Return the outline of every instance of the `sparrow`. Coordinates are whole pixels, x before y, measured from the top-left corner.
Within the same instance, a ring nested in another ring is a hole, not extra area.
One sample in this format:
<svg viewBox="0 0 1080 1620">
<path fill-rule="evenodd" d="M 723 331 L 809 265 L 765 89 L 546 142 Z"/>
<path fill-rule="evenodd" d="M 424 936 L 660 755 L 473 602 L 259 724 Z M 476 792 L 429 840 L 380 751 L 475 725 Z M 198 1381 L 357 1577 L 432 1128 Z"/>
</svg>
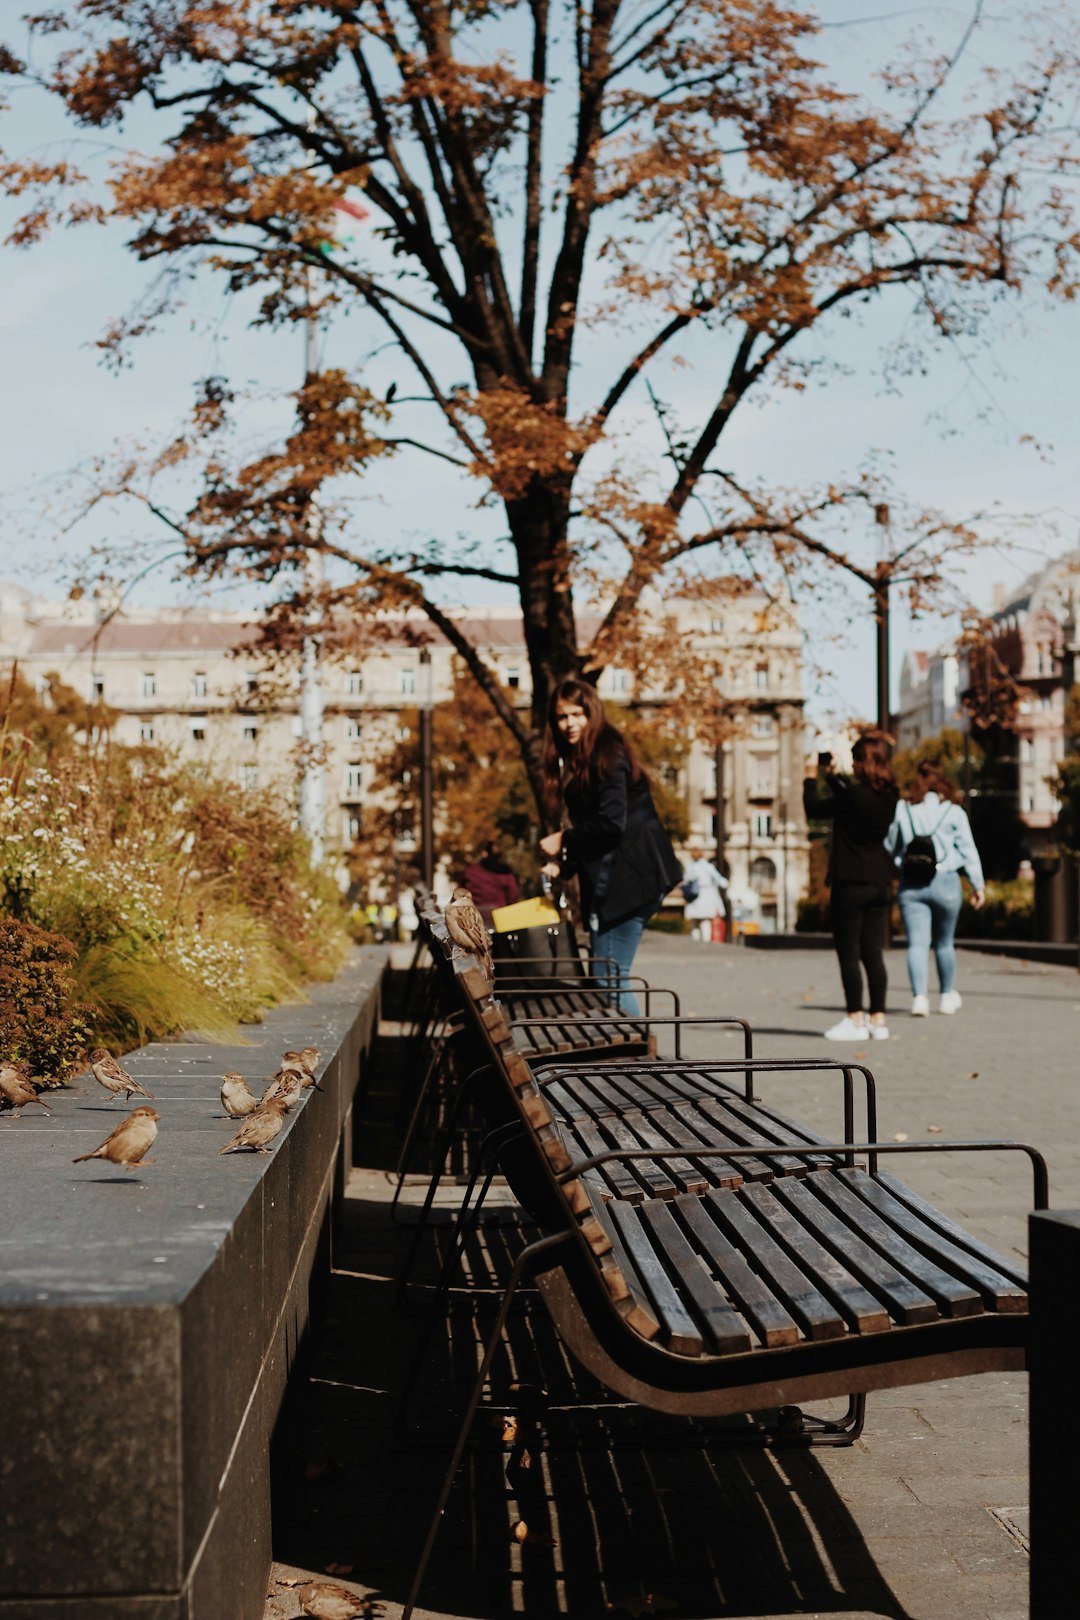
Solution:
<svg viewBox="0 0 1080 1620">
<path fill-rule="evenodd" d="M 294 1066 L 299 1063 L 304 1072 L 303 1084 L 304 1090 L 312 1086 L 320 1091 L 324 1089 L 315 1077 L 316 1070 L 320 1054 L 317 1048 L 307 1046 L 299 1051 L 289 1050 L 282 1054 L 282 1066 Z"/>
<path fill-rule="evenodd" d="M 47 1111 L 51 1113 L 51 1109 L 39 1096 L 36 1090 L 23 1070 L 23 1065 L 6 1064 L 0 1065 L 0 1097 L 14 1109 L 18 1109 L 32 1102 L 36 1102 Z"/>
<path fill-rule="evenodd" d="M 466 887 L 459 885 L 454 890 L 444 912 L 447 929 L 454 944 L 480 961 L 489 979 L 493 979 L 493 965 L 490 936 L 481 914 L 474 901 L 470 891 Z"/>
<path fill-rule="evenodd" d="M 288 1106 L 283 1096 L 279 1094 L 262 1103 L 246 1118 L 233 1138 L 220 1150 L 219 1154 L 231 1153 L 246 1148 L 259 1152 L 269 1151 L 269 1144 L 280 1133 Z"/>
<path fill-rule="evenodd" d="M 299 1101 L 302 1095 L 304 1070 L 287 1067 L 279 1070 L 266 1087 L 261 1098 L 260 1107 L 280 1097 L 284 1099 L 286 1109 L 292 1109 Z"/>
<path fill-rule="evenodd" d="M 130 1075 L 105 1048 L 99 1047 L 91 1052 L 90 1057 L 91 1068 L 95 1078 L 112 1096 L 118 1096 L 123 1092 L 125 1101 L 134 1093 L 155 1101 L 154 1094 L 148 1092 L 136 1081 Z"/>
<path fill-rule="evenodd" d="M 303 1612 L 314 1620 L 361 1620 L 370 1613 L 370 1601 L 336 1583 L 319 1581 L 302 1587 L 297 1593 Z"/>
<path fill-rule="evenodd" d="M 102 1144 L 90 1153 L 76 1157 L 72 1162 L 77 1163 L 96 1158 L 105 1159 L 131 1169 L 142 1160 L 157 1137 L 159 1114 L 152 1108 L 139 1106 L 114 1128 Z"/>
<path fill-rule="evenodd" d="M 233 1070 L 224 1075 L 221 1082 L 220 1095 L 221 1102 L 227 1114 L 235 1118 L 245 1117 L 256 1109 L 258 1104 L 243 1075 Z"/>
</svg>

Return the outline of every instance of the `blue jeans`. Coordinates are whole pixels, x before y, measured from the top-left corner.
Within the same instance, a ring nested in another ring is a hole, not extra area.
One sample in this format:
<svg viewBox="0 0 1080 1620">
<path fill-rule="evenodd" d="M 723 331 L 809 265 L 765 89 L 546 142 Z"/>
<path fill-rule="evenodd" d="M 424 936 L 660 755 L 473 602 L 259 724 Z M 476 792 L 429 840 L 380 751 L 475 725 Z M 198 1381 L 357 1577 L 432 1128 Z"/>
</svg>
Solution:
<svg viewBox="0 0 1080 1620">
<path fill-rule="evenodd" d="M 927 996 L 929 987 L 929 952 L 932 944 L 935 956 L 941 993 L 952 991 L 955 975 L 955 952 L 953 942 L 962 899 L 962 886 L 959 872 L 936 872 L 931 883 L 923 888 L 900 888 L 898 899 L 907 937 L 907 961 L 912 993 L 916 996 Z"/>
<path fill-rule="evenodd" d="M 630 973 L 637 948 L 646 923 L 657 907 L 655 902 L 641 911 L 605 927 L 593 926 L 596 918 L 589 918 L 590 955 L 592 970 L 601 988 L 608 990 L 608 998 L 615 1007 L 632 1016 L 640 1016 L 641 1009 L 637 998 L 630 989 L 616 990 L 617 981 Z"/>
</svg>

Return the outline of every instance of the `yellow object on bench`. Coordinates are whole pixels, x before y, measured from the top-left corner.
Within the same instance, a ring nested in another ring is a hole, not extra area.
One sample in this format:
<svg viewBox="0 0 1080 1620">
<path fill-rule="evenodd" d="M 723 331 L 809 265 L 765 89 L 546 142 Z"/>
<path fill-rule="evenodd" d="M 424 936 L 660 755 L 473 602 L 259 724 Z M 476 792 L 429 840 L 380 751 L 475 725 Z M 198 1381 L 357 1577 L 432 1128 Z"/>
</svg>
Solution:
<svg viewBox="0 0 1080 1620">
<path fill-rule="evenodd" d="M 496 933 L 512 932 L 536 926 L 548 926 L 560 923 L 560 913 L 550 901 L 542 897 L 534 897 L 492 910 L 492 922 Z"/>
</svg>

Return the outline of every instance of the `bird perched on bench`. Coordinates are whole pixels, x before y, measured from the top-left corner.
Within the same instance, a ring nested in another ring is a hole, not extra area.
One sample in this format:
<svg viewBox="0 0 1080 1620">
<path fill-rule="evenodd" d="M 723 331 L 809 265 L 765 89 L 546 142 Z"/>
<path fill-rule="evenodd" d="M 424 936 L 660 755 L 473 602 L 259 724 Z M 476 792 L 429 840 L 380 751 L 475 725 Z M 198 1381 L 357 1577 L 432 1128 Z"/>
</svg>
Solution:
<svg viewBox="0 0 1080 1620">
<path fill-rule="evenodd" d="M 34 1101 L 46 1111 L 51 1113 L 51 1109 L 40 1097 L 30 1080 L 24 1064 L 18 1063 L 4 1063 L 0 1068 L 0 1096 L 8 1105 L 17 1110 Z"/>
<path fill-rule="evenodd" d="M 476 956 L 485 971 L 490 982 L 494 975 L 490 936 L 481 914 L 469 890 L 458 884 L 444 910 L 447 930 L 453 943 L 467 953 Z"/>
<path fill-rule="evenodd" d="M 91 1070 L 96 1080 L 114 1097 L 124 1093 L 124 1100 L 135 1094 L 154 1100 L 154 1095 L 143 1088 L 119 1063 L 105 1048 L 99 1047 L 90 1053 Z"/>
<path fill-rule="evenodd" d="M 219 1154 L 233 1153 L 248 1148 L 257 1152 L 269 1152 L 269 1145 L 281 1131 L 288 1105 L 283 1094 L 279 1093 L 263 1103 L 250 1115 L 246 1118 L 233 1138 L 220 1150 Z"/>
<path fill-rule="evenodd" d="M 152 1108 L 139 1106 L 113 1129 L 107 1138 L 92 1152 L 76 1157 L 72 1162 L 77 1163 L 96 1158 L 104 1159 L 131 1169 L 141 1162 L 157 1137 L 159 1114 Z"/>
<path fill-rule="evenodd" d="M 245 1077 L 237 1071 L 230 1071 L 224 1075 L 221 1082 L 220 1095 L 221 1102 L 227 1114 L 235 1118 L 246 1117 L 258 1107 L 258 1102 L 248 1086 Z"/>
<path fill-rule="evenodd" d="M 300 1050 L 288 1050 L 283 1053 L 281 1062 L 283 1067 L 287 1066 L 292 1067 L 299 1065 L 303 1071 L 302 1085 L 305 1090 L 311 1087 L 321 1091 L 324 1089 L 314 1076 L 320 1055 L 318 1048 L 307 1046 Z"/>
</svg>

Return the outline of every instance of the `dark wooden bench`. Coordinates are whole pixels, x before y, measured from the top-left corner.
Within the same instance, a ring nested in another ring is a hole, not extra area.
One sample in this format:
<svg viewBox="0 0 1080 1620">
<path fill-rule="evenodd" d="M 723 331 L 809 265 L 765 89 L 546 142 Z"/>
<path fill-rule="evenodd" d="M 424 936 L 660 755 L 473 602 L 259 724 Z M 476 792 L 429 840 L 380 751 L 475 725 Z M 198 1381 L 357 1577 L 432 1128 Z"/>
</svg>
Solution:
<svg viewBox="0 0 1080 1620">
<path fill-rule="evenodd" d="M 850 1443 L 861 1429 L 864 1395 L 871 1390 L 1026 1365 L 1029 1319 L 1024 1270 L 972 1237 L 879 1166 L 884 1153 L 1020 1151 L 1033 1163 L 1035 1208 L 1047 1206 L 1046 1167 L 1036 1149 L 1006 1142 L 904 1143 L 848 1140 L 808 1147 L 808 1132 L 787 1143 L 614 1147 L 582 1155 L 583 1141 L 558 1118 L 551 1101 L 566 1074 L 547 1085 L 524 1063 L 510 1027 L 479 966 L 465 958 L 453 963 L 464 1009 L 516 1116 L 514 1147 L 543 1234 L 519 1255 L 478 1372 L 403 1618 L 411 1616 L 445 1505 L 514 1295 L 526 1276 L 536 1285 L 564 1344 L 613 1394 L 664 1413 L 715 1417 L 780 1410 L 779 1426 L 756 1431 L 764 1441 Z M 808 1159 L 813 1170 L 697 1187 L 671 1177 L 664 1196 L 636 1174 L 633 1196 L 621 1196 L 610 1167 L 763 1163 Z M 807 1420 L 793 1402 L 847 1396 L 849 1417 L 838 1425 Z"/>
</svg>

